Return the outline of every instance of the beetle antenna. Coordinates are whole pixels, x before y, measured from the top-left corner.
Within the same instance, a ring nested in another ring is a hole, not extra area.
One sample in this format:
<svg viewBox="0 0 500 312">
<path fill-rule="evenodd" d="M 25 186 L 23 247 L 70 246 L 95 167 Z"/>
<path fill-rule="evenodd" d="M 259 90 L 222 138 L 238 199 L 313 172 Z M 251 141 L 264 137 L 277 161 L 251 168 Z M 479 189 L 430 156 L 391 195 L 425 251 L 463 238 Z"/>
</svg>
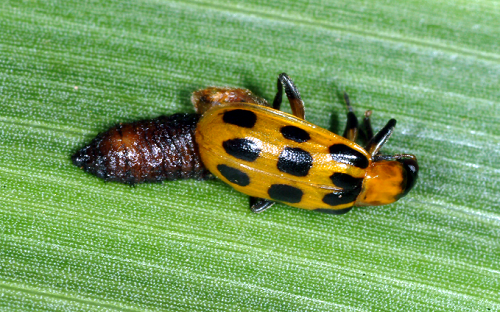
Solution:
<svg viewBox="0 0 500 312">
<path fill-rule="evenodd" d="M 373 157 L 379 153 L 380 149 L 383 145 L 389 138 L 391 135 L 396 124 L 396 120 L 395 119 L 391 119 L 386 125 L 386 126 L 379 131 L 367 144 L 365 148 L 366 151 Z"/>
</svg>

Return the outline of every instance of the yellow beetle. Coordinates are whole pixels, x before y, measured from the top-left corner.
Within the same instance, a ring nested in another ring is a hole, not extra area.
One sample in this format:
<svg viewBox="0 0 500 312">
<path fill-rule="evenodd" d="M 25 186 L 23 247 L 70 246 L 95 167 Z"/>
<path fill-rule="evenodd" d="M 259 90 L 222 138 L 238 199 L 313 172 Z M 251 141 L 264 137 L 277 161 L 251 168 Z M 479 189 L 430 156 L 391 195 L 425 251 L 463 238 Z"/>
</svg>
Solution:
<svg viewBox="0 0 500 312">
<path fill-rule="evenodd" d="M 203 164 L 212 173 L 237 190 L 255 198 L 250 208 L 255 212 L 260 212 L 268 208 L 276 201 L 300 208 L 338 214 L 347 212 L 354 206 L 370 206 L 390 204 L 408 193 L 415 183 L 418 175 L 418 166 L 415 155 L 380 155 L 379 150 L 391 134 L 396 123 L 393 118 L 375 137 L 369 122 L 370 110 L 364 115 L 369 142 L 364 148 L 354 142 L 358 133 L 358 123 L 346 94 L 345 98 L 349 109 L 347 126 L 343 137 L 308 122 L 304 120 L 304 105 L 297 89 L 290 78 L 284 73 L 278 77 L 278 91 L 272 108 L 263 100 L 251 95 L 248 90 L 216 88 L 201 90 L 194 94 L 193 102 L 201 116 L 196 129 L 196 141 Z M 294 115 L 280 111 L 283 85 Z"/>
</svg>

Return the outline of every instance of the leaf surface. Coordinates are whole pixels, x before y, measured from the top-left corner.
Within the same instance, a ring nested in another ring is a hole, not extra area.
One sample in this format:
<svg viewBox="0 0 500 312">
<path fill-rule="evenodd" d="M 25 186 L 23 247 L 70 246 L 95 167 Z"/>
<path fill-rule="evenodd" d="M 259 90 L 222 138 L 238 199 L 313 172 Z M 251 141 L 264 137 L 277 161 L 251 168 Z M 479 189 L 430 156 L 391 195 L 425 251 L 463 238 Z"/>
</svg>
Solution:
<svg viewBox="0 0 500 312">
<path fill-rule="evenodd" d="M 6 1 L 0 7 L 0 309 L 26 311 L 141 311 L 145 310 L 192 311 L 492 311 L 500 309 L 500 110 L 500 4 L 495 1 L 293 1 L 161 1 L 149 0 L 127 1 Z M 353 209 L 349 214 L 335 216 L 278 205 L 260 215 L 250 213 L 248 198 L 219 181 L 181 181 L 133 186 L 104 182 L 71 165 L 70 156 L 100 132 L 115 124 L 180 112 L 193 112 L 189 99 L 192 91 L 212 85 L 245 87 L 270 100 L 274 97 L 277 75 L 285 71 L 294 79 L 306 104 L 307 120 L 341 134 L 347 113 L 341 94 L 347 91 L 358 116 L 373 109 L 372 124 L 379 130 L 391 117 L 399 120 L 394 134 L 384 148 L 385 153 L 412 153 L 419 157 L 420 181 L 407 197 L 389 206 Z"/>
</svg>

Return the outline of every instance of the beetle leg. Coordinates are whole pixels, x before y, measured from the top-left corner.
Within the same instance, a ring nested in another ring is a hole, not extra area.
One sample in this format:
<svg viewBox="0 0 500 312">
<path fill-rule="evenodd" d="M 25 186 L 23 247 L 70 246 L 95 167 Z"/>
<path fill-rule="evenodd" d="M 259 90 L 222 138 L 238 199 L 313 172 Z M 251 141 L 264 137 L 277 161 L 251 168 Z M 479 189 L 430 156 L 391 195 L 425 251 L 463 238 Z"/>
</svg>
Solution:
<svg viewBox="0 0 500 312">
<path fill-rule="evenodd" d="M 273 108 L 279 110 L 281 106 L 282 100 L 283 91 L 282 90 L 284 85 L 285 92 L 290 103 L 291 108 L 293 115 L 301 119 L 305 119 L 304 103 L 301 98 L 298 90 L 291 79 L 285 72 L 279 75 L 277 82 L 277 88 L 278 90 L 273 102 Z"/>
<path fill-rule="evenodd" d="M 350 101 L 348 95 L 344 91 L 344 98 L 348 109 L 346 126 L 343 135 L 343 137 L 347 138 L 348 140 L 355 141 L 357 137 L 358 133 L 358 122 L 357 118 L 354 113 L 353 110 L 352 106 L 350 105 Z"/>
<path fill-rule="evenodd" d="M 370 139 L 365 148 L 366 151 L 373 157 L 379 153 L 380 149 L 383 145 L 389 138 L 391 135 L 396 124 L 396 120 L 395 119 L 391 119 L 386 125 L 386 126 L 379 131 L 375 136 Z"/>
<path fill-rule="evenodd" d="M 366 137 L 366 140 L 370 141 L 373 137 L 373 129 L 371 125 L 371 121 L 370 119 L 372 112 L 371 110 L 367 110 L 364 115 L 363 123 L 364 125 Z"/>
<path fill-rule="evenodd" d="M 250 207 L 252 211 L 252 212 L 257 213 L 263 212 L 264 211 L 271 207 L 271 206 L 275 204 L 275 202 L 273 201 L 261 198 L 254 197 L 250 197 L 250 203 L 251 203 Z"/>
</svg>

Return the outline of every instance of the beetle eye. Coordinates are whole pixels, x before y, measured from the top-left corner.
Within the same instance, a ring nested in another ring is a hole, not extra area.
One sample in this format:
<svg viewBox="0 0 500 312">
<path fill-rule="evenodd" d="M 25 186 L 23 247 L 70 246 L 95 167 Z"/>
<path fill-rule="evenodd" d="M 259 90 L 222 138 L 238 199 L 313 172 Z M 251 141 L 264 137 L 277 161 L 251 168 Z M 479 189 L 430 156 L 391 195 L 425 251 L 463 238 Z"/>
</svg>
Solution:
<svg viewBox="0 0 500 312">
<path fill-rule="evenodd" d="M 410 158 L 408 159 L 397 159 L 398 162 L 401 163 L 405 173 L 405 186 L 403 192 L 400 196 L 399 198 L 403 197 L 412 189 L 415 184 L 418 177 L 418 171 L 419 169 L 418 164 L 416 158 Z"/>
</svg>

